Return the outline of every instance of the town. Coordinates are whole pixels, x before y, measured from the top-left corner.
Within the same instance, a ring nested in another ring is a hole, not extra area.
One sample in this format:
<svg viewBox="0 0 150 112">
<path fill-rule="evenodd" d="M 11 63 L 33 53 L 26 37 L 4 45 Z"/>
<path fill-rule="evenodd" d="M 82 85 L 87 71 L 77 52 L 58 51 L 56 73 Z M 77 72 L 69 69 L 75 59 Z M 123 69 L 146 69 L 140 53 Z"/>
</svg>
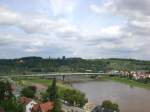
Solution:
<svg viewBox="0 0 150 112">
<path fill-rule="evenodd" d="M 150 78 L 150 71 L 143 70 L 133 71 L 122 71 L 112 70 L 108 72 L 109 75 L 109 73 L 113 74 L 109 76 L 116 76 L 123 77 L 127 77 L 131 79 L 138 80 L 142 80 L 140 81 L 144 80 L 143 81 L 147 79 L 148 81 Z"/>
</svg>

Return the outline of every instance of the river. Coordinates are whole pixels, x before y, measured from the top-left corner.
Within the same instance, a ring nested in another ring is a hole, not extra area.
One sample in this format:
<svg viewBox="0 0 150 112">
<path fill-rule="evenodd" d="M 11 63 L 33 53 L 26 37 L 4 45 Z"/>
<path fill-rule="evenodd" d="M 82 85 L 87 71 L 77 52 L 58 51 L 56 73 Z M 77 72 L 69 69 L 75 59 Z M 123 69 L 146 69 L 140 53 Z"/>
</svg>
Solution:
<svg viewBox="0 0 150 112">
<path fill-rule="evenodd" d="M 120 83 L 116 82 L 108 81 L 92 81 L 88 82 L 80 83 L 75 83 L 74 82 L 73 87 L 85 93 L 87 98 L 88 98 L 89 102 L 95 103 L 96 104 L 100 104 L 105 100 L 111 100 L 119 104 L 120 111 L 123 112 L 150 112 L 150 90 L 145 89 L 136 87 L 131 87 L 125 84 Z"/>
</svg>

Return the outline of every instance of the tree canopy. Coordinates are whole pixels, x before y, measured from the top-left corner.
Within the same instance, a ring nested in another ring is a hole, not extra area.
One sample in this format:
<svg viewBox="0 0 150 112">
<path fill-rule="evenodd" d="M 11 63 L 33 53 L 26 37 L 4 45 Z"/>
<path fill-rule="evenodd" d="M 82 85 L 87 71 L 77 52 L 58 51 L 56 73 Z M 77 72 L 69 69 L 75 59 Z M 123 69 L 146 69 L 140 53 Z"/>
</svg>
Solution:
<svg viewBox="0 0 150 112">
<path fill-rule="evenodd" d="M 19 104 L 16 99 L 14 95 L 12 93 L 12 88 L 10 83 L 8 82 L 0 81 L 0 109 L 1 107 L 4 111 L 9 112 L 23 112 L 24 110 L 24 109 L 23 105 Z"/>
<path fill-rule="evenodd" d="M 102 107 L 105 109 L 109 109 L 113 111 L 119 112 L 119 108 L 118 104 L 114 103 L 109 100 L 105 100 L 104 102 L 103 100 Z"/>
<path fill-rule="evenodd" d="M 34 86 L 30 86 L 23 88 L 21 92 L 21 96 L 24 96 L 28 98 L 35 98 L 36 91 L 36 87 Z"/>
</svg>

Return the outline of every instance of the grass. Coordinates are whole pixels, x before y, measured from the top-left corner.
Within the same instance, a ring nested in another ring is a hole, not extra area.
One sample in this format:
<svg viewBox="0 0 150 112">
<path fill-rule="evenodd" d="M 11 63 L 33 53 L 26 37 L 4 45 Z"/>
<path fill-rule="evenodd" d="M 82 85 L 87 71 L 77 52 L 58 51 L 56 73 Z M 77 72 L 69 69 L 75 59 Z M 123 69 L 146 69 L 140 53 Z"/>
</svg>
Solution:
<svg viewBox="0 0 150 112">
<path fill-rule="evenodd" d="M 52 80 L 51 79 L 47 79 L 37 78 L 39 77 L 34 78 L 30 77 L 31 78 L 24 78 L 15 80 L 19 83 L 21 84 L 19 85 L 28 86 L 32 84 L 41 84 L 46 86 L 50 86 L 52 82 Z M 62 88 L 67 89 L 69 89 L 67 88 L 72 89 L 69 85 L 66 85 L 61 82 L 62 81 L 57 81 L 57 85 L 58 87 L 64 89 Z"/>
<path fill-rule="evenodd" d="M 147 84 L 133 80 L 131 80 L 127 78 L 113 77 L 106 76 L 102 76 L 99 80 L 104 81 L 109 80 L 122 83 L 130 85 L 132 87 L 138 87 L 143 88 L 150 89 L 150 83 L 147 83 Z M 29 85 L 35 83 L 42 84 L 46 86 L 52 85 L 51 84 L 52 80 L 50 79 L 44 79 L 40 78 L 36 77 L 38 78 L 30 78 L 18 79 L 17 81 L 21 82 L 22 83 L 24 84 L 22 85 Z M 69 86 L 64 84 L 60 81 L 57 81 L 57 83 L 58 87 L 67 88 L 72 88 Z"/>
<path fill-rule="evenodd" d="M 30 79 L 26 80 L 23 81 L 25 81 L 33 83 L 37 83 L 42 84 L 48 86 L 50 85 L 52 81 L 47 79 Z"/>
<path fill-rule="evenodd" d="M 138 87 L 143 88 L 150 89 L 150 83 L 145 84 L 145 83 L 140 82 L 126 78 L 115 77 L 103 76 L 102 75 L 101 80 L 109 80 L 122 83 L 130 85 L 132 87 Z"/>
</svg>

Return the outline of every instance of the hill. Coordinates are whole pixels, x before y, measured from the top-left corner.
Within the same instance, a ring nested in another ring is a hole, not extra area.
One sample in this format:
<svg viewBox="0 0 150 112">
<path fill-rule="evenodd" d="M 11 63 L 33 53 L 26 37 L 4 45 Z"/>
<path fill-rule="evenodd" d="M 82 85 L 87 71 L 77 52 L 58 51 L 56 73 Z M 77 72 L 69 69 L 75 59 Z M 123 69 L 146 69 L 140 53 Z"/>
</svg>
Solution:
<svg viewBox="0 0 150 112">
<path fill-rule="evenodd" d="M 130 71 L 135 70 L 149 70 L 150 72 L 150 61 L 146 61 L 130 59 L 119 59 L 115 58 L 105 59 L 91 59 L 73 58 L 62 58 L 52 59 L 50 58 L 48 59 L 40 57 L 22 57 L 24 58 L 14 59 L 0 59 L 0 75 L 11 74 L 19 74 L 38 73 L 57 72 L 84 72 L 87 70 L 92 70 L 92 72 L 96 72 L 112 70 L 126 70 Z"/>
</svg>

